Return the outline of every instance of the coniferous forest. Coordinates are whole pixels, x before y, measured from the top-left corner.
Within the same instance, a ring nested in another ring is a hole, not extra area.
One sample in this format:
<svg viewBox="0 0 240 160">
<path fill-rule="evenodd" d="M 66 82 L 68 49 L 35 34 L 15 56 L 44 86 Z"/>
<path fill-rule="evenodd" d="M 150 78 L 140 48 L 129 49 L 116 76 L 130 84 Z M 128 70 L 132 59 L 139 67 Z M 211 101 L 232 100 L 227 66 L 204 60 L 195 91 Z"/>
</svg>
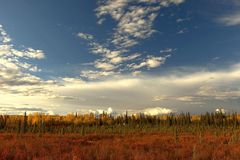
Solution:
<svg viewBox="0 0 240 160">
<path fill-rule="evenodd" d="M 104 133 L 109 134 L 119 134 L 141 132 L 148 133 L 161 131 L 165 131 L 176 130 L 193 132 L 196 131 L 214 129 L 224 130 L 231 129 L 238 129 L 239 127 L 240 117 L 237 113 L 227 114 L 220 112 L 211 113 L 207 113 L 200 115 L 190 115 L 190 113 L 172 114 L 157 116 L 153 116 L 141 114 L 127 115 L 129 114 L 115 116 L 109 115 L 105 113 L 99 115 L 95 115 L 91 113 L 83 115 L 75 114 L 70 114 L 62 116 L 58 115 L 48 115 L 37 113 L 27 115 L 25 111 L 24 115 L 0 115 L 0 131 L 3 133 L 12 133 L 21 134 L 25 133 L 42 134 L 48 133 L 51 134 L 72 134 L 74 133 L 83 135 L 88 134 Z"/>
</svg>

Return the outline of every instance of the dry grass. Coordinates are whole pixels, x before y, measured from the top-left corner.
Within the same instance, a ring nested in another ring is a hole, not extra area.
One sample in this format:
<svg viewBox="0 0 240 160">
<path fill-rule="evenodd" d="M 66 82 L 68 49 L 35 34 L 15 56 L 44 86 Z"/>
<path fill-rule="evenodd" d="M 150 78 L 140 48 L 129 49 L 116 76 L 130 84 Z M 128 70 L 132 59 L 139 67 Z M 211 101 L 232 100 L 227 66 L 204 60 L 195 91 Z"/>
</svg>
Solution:
<svg viewBox="0 0 240 160">
<path fill-rule="evenodd" d="M 224 159 L 230 160 L 233 159 L 239 159 L 240 155 L 240 142 L 232 137 L 237 135 L 226 135 L 218 136 L 210 134 L 199 135 L 187 134 L 180 134 L 176 141 L 176 135 L 164 133 L 155 134 L 109 135 L 89 135 L 85 136 L 73 135 L 65 135 L 61 136 L 57 135 L 45 135 L 41 137 L 36 135 L 25 135 L 3 134 L 0 135 L 0 159 L 17 160 L 37 159 L 46 160 L 67 160 L 71 159 L 78 160 L 106 160 L 110 159 L 123 160 L 167 160 L 172 160 L 179 159 L 188 160 L 195 159 L 193 160 Z"/>
</svg>

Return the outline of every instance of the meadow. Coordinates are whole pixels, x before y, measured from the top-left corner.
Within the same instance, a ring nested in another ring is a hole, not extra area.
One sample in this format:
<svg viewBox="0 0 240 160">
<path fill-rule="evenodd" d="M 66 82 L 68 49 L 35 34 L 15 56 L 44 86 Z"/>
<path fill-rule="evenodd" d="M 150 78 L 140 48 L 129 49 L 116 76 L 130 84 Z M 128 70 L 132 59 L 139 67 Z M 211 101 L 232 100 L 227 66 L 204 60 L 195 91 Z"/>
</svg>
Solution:
<svg viewBox="0 0 240 160">
<path fill-rule="evenodd" d="M 208 113 L 201 115 L 180 114 L 176 115 L 172 114 L 159 116 L 146 116 L 142 114 L 128 116 L 127 114 L 116 117 L 105 114 L 98 116 L 91 114 L 81 115 L 75 114 L 71 114 L 64 116 L 54 116 L 39 114 L 16 116 L 0 116 L 0 159 L 19 160 L 32 159 L 57 160 L 61 159 L 90 160 L 109 160 L 113 159 L 120 160 L 142 160 L 146 159 L 151 160 L 189 160 L 216 160 L 221 159 L 234 160 L 240 159 L 240 138 L 239 117 L 238 113 L 228 114 L 220 113 Z"/>
</svg>

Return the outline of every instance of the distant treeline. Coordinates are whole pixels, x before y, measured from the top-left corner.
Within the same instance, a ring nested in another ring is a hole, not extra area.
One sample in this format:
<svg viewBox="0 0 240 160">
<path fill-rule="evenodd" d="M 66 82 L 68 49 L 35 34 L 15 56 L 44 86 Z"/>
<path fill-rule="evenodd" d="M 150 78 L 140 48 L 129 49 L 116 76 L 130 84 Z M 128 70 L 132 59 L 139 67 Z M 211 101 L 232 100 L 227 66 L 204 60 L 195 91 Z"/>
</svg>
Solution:
<svg viewBox="0 0 240 160">
<path fill-rule="evenodd" d="M 35 133 L 41 135 L 45 133 L 62 134 L 68 134 L 75 133 L 83 135 L 85 134 L 104 133 L 119 134 L 139 132 L 154 132 L 165 131 L 175 129 L 181 130 L 183 129 L 191 131 L 194 130 L 202 130 L 212 128 L 228 129 L 231 128 L 239 128 L 239 121 L 240 119 L 238 113 L 226 114 L 221 112 L 211 113 L 207 113 L 200 115 L 190 115 L 190 113 L 172 114 L 157 116 L 150 116 L 142 114 L 132 115 L 128 115 L 126 111 L 127 114 L 114 117 L 105 113 L 97 116 L 93 114 L 77 115 L 79 114 L 69 114 L 65 116 L 51 115 L 46 115 L 38 113 L 27 115 L 26 113 L 23 115 L 0 115 L 0 133 L 16 133 L 20 134 L 25 133 Z"/>
</svg>

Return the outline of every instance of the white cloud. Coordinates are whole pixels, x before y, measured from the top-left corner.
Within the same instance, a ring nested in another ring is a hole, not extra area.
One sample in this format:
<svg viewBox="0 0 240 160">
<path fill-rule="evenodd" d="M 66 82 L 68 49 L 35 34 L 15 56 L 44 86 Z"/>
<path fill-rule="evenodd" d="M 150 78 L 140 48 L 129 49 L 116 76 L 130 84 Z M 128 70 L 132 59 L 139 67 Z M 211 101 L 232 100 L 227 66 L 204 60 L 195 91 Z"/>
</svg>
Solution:
<svg viewBox="0 0 240 160">
<path fill-rule="evenodd" d="M 97 70 L 105 71 L 126 72 L 132 72 L 132 70 L 129 70 L 129 65 L 133 69 L 139 69 L 143 67 L 147 67 L 148 69 L 157 67 L 164 63 L 167 57 L 156 57 L 147 55 L 145 59 L 141 58 L 142 53 L 131 53 L 130 48 L 139 43 L 139 41 L 151 37 L 153 33 L 157 32 L 154 28 L 154 22 L 159 13 L 161 8 L 168 7 L 171 5 L 178 5 L 184 2 L 184 0 L 101 0 L 98 2 L 98 6 L 95 11 L 98 19 L 98 24 L 102 24 L 106 19 L 107 21 L 109 15 L 116 22 L 116 26 L 113 30 L 111 37 L 107 39 L 106 43 L 99 43 L 95 40 L 93 35 L 88 34 L 80 32 L 78 35 L 81 38 L 87 40 L 90 47 L 90 51 L 101 56 L 101 58 L 96 59 L 94 63 L 92 63 Z M 141 59 L 144 61 L 138 65 L 134 63 L 130 64 L 129 60 L 130 61 L 136 61 L 140 60 Z M 169 53 L 176 50 L 169 49 L 164 52 Z"/>
<path fill-rule="evenodd" d="M 75 78 L 63 77 L 65 78 L 60 78 L 60 81 L 65 84 L 72 84 L 76 85 L 81 84 L 85 84 L 85 80 L 84 82 L 83 80 L 79 78 Z"/>
<path fill-rule="evenodd" d="M 159 76 L 147 75 L 138 70 L 132 70 L 133 74 L 137 75 L 141 73 L 141 76 L 120 75 L 112 76 L 119 72 L 112 71 L 118 66 L 114 65 L 110 62 L 113 58 L 122 57 L 121 62 L 125 61 L 124 57 L 128 57 L 127 59 L 139 58 L 137 54 L 130 58 L 127 56 L 123 56 L 123 52 L 117 50 L 113 51 L 102 48 L 105 53 L 103 57 L 104 61 L 96 61 L 95 65 L 102 70 L 96 71 L 86 71 L 81 73 L 82 77 L 93 79 L 95 81 L 84 81 L 79 77 L 73 78 L 71 77 L 59 78 L 55 80 L 44 80 L 34 75 L 31 71 L 39 71 L 36 66 L 27 62 L 27 59 L 41 59 L 45 57 L 43 51 L 31 49 L 18 50 L 11 44 L 1 42 L 0 47 L 0 99 L 1 103 L 7 104 L 13 107 L 22 106 L 27 102 L 31 106 L 39 108 L 43 108 L 47 111 L 66 113 L 70 111 L 76 111 L 80 107 L 87 110 L 101 106 L 104 108 L 110 107 L 119 109 L 119 112 L 126 110 L 144 111 L 140 109 L 150 106 L 168 106 L 168 110 L 181 110 L 182 104 L 190 110 L 194 110 L 203 105 L 216 108 L 225 104 L 233 108 L 237 107 L 235 102 L 239 100 L 240 94 L 240 65 L 235 65 L 231 66 L 227 69 L 216 71 L 212 71 L 192 69 L 182 72 L 176 70 Z M 152 68 L 162 65 L 167 57 L 161 57 L 149 56 L 138 64 L 134 64 L 130 66 L 136 69 L 145 67 Z M 145 112 L 150 114 L 157 113 L 163 113 L 166 111 L 159 109 L 149 109 Z M 53 105 L 49 110 L 49 104 Z M 170 49 L 163 52 L 170 52 Z M 98 78 L 105 77 L 104 79 Z"/>
<path fill-rule="evenodd" d="M 160 95 L 162 96 L 155 96 L 153 97 L 153 101 L 159 101 L 168 100 L 169 98 L 169 97 L 165 95 Z"/>
<path fill-rule="evenodd" d="M 153 26 L 153 22 L 157 15 L 157 13 L 153 13 L 160 9 L 160 7 L 148 7 L 132 6 L 134 7 L 129 7 L 129 11 L 124 14 L 119 22 L 117 27 L 117 31 L 114 36 L 114 41 L 113 41 L 115 45 L 121 44 L 121 46 L 124 47 L 128 47 L 137 43 L 129 43 L 132 45 L 128 45 L 124 46 L 122 44 L 128 44 L 131 39 L 130 37 L 132 37 L 138 39 L 144 39 L 149 37 L 156 31 L 151 27 Z M 126 37 L 124 38 L 121 37 Z M 132 41 L 134 40 L 133 38 Z"/>
<path fill-rule="evenodd" d="M 170 0 L 170 3 L 174 3 L 174 4 L 178 5 L 186 1 L 184 0 Z"/>
<path fill-rule="evenodd" d="M 204 85 L 200 87 L 197 93 L 198 95 L 207 97 L 211 97 L 218 100 L 237 99 L 238 99 L 240 95 L 240 91 L 239 88 L 229 90 L 229 88 L 225 86 L 217 86 L 206 84 L 208 85 Z"/>
<path fill-rule="evenodd" d="M 226 110 L 222 108 L 218 108 L 214 111 L 217 113 L 226 113 Z"/>
<path fill-rule="evenodd" d="M 193 102 L 195 97 L 191 96 L 186 96 L 182 95 L 178 96 L 172 96 L 162 95 L 160 96 L 155 96 L 153 97 L 153 101 L 162 101 L 171 100 L 175 100 L 183 102 Z"/>
<path fill-rule="evenodd" d="M 132 74 L 134 76 L 140 76 L 142 72 L 140 71 L 133 71 Z"/>
<path fill-rule="evenodd" d="M 132 55 L 124 57 L 122 56 L 117 56 L 110 59 L 110 62 L 114 64 L 118 64 L 123 62 L 133 60 L 140 56 L 140 54 L 134 54 Z"/>
<path fill-rule="evenodd" d="M 108 71 L 113 70 L 119 67 L 117 64 L 121 64 L 121 63 L 133 60 L 141 56 L 139 53 L 137 53 L 127 56 L 125 56 L 121 55 L 125 53 L 128 51 L 123 49 L 121 50 L 111 50 L 100 44 L 95 42 L 91 42 L 90 45 L 92 47 L 91 50 L 94 54 L 98 54 L 102 56 L 102 59 L 99 59 L 95 61 L 94 65 L 97 69 L 101 69 L 104 71 Z"/>
<path fill-rule="evenodd" d="M 150 108 L 146 108 L 142 110 L 143 109 L 131 109 L 127 110 L 115 111 L 110 107 L 106 108 L 108 109 L 91 109 L 87 110 L 85 109 L 79 110 L 78 114 L 87 114 L 91 113 L 95 115 L 100 115 L 104 113 L 110 115 L 114 116 L 121 115 L 125 115 L 127 111 L 128 116 L 139 114 L 141 114 L 153 116 L 157 116 L 167 114 L 173 113 L 174 111 L 170 109 L 166 108 L 158 107 Z"/>
<path fill-rule="evenodd" d="M 93 81 L 85 81 L 78 77 L 74 78 L 67 77 L 55 80 L 58 82 L 48 82 L 38 79 L 25 78 L 19 82 L 13 78 L 13 81 L 5 81 L 0 83 L 0 97 L 1 103 L 10 104 L 14 106 L 28 102 L 29 105 L 37 107 L 47 108 L 49 104 L 56 106 L 50 109 L 50 110 L 56 113 L 61 113 L 74 112 L 79 108 L 87 110 L 91 109 L 96 111 L 99 106 L 103 108 L 109 108 L 107 107 L 117 108 L 116 112 L 120 113 L 126 110 L 132 110 L 136 113 L 139 112 L 143 112 L 142 108 L 148 108 L 150 106 L 167 106 L 167 109 L 174 111 L 211 111 L 220 106 L 232 110 L 238 109 L 238 105 L 240 94 L 240 65 L 234 65 L 227 68 L 216 71 L 212 71 L 195 69 L 187 70 L 182 72 L 177 69 L 158 76 L 152 75 L 141 74 L 141 76 L 133 77 L 129 75 L 120 75 L 115 77 L 111 77 Z M 145 112 L 149 114 L 158 113 L 167 113 L 163 110 L 159 109 L 154 110 L 148 109 Z M 11 74 L 2 75 L 5 79 L 12 76 Z M 20 85 L 11 85 L 15 83 Z"/>
<path fill-rule="evenodd" d="M 101 2 L 99 7 L 96 9 L 97 15 L 99 18 L 105 15 L 110 14 L 115 20 L 119 20 L 121 16 L 122 16 L 124 12 L 124 8 L 127 6 L 130 1 L 126 0 L 110 0 L 106 1 L 103 1 Z"/>
<path fill-rule="evenodd" d="M 95 71 L 89 70 L 87 71 L 82 71 L 80 76 L 83 77 L 84 77 L 91 80 L 99 79 L 99 78 L 111 76 L 117 73 L 110 71 Z"/>
<path fill-rule="evenodd" d="M 11 38 L 9 36 L 3 28 L 2 24 L 1 26 L 0 24 L 0 40 L 3 44 L 7 44 L 7 43 L 11 42 Z"/>
<path fill-rule="evenodd" d="M 160 115 L 165 114 L 173 113 L 173 110 L 166 108 L 157 107 L 155 108 L 148 108 L 144 110 L 143 111 L 143 112 L 145 115 L 156 116 Z"/>
<path fill-rule="evenodd" d="M 169 48 L 165 48 L 167 49 L 160 50 L 160 53 L 171 53 L 177 50 L 178 49 Z"/>
<path fill-rule="evenodd" d="M 123 53 L 125 52 L 123 51 L 111 51 L 107 53 L 106 53 L 105 57 L 110 59 L 113 58 L 117 57 L 118 56 Z"/>
<path fill-rule="evenodd" d="M 236 13 L 234 14 L 225 16 L 218 19 L 218 23 L 219 22 L 227 26 L 231 26 L 240 25 L 240 13 Z"/>
<path fill-rule="evenodd" d="M 141 76 L 134 77 L 126 75 L 119 75 L 119 76 L 102 79 L 97 81 L 76 83 L 74 79 L 70 82 L 66 83 L 56 88 L 55 93 L 64 96 L 72 96 L 84 98 L 86 100 L 79 103 L 77 100 L 74 105 L 76 108 L 80 104 L 84 108 L 96 108 L 99 106 L 106 107 L 110 106 L 119 110 L 140 110 L 140 108 L 146 108 L 149 106 L 168 106 L 168 109 L 182 111 L 197 111 L 198 109 L 202 111 L 210 111 L 219 106 L 227 106 L 233 110 L 238 108 L 237 103 L 240 99 L 240 65 L 235 65 L 225 69 L 216 71 L 200 70 L 199 69 L 184 71 L 182 72 L 177 69 L 159 76 L 142 74 Z M 66 100 L 63 105 L 70 105 Z M 74 100 L 70 103 L 73 105 Z M 103 96 L 106 98 L 98 98 Z M 207 108 L 202 108 L 203 105 Z"/>
<path fill-rule="evenodd" d="M 178 23 L 181 23 L 187 21 L 191 20 L 189 19 L 191 18 L 179 18 L 175 21 Z"/>
<path fill-rule="evenodd" d="M 186 28 L 184 28 L 180 30 L 176 33 L 179 34 L 183 34 L 188 32 L 188 29 Z"/>
<path fill-rule="evenodd" d="M 25 51 L 24 52 L 23 56 L 27 57 L 28 58 L 37 59 L 41 59 L 45 58 L 45 55 L 42 50 L 37 50 L 30 48 L 29 48 Z"/>
<path fill-rule="evenodd" d="M 50 110 L 40 108 L 32 107 L 31 107 L 27 104 L 26 104 L 21 107 L 9 107 L 9 105 L 1 105 L 0 103 L 0 114 L 2 115 L 6 114 L 7 115 L 23 115 L 26 111 L 27 115 L 37 113 L 35 112 L 40 113 L 41 113 L 49 115 L 54 115 L 54 112 Z"/>
<path fill-rule="evenodd" d="M 185 1 L 183 0 L 163 0 L 165 1 L 159 0 L 133 0 L 129 1 L 125 0 L 106 0 L 101 2 L 99 6 L 96 10 L 97 16 L 100 19 L 101 23 L 105 20 L 105 15 L 110 15 L 117 23 L 116 31 L 113 35 L 112 43 L 120 47 L 126 48 L 138 44 L 138 40 L 147 38 L 151 36 L 155 32 L 156 32 L 153 28 L 153 23 L 155 19 L 159 14 L 159 10 L 163 7 L 167 7 L 171 4 L 179 5 Z"/>
<path fill-rule="evenodd" d="M 89 111 L 89 113 L 92 113 L 96 115 L 99 115 L 104 113 L 110 115 L 114 115 L 117 113 L 114 111 L 113 110 L 110 106 L 107 110 L 101 109 L 92 110 L 91 108 Z"/>
<path fill-rule="evenodd" d="M 81 32 L 76 35 L 81 38 L 86 40 L 90 40 L 94 39 L 93 35 L 85 33 L 81 33 Z"/>
<path fill-rule="evenodd" d="M 178 97 L 175 99 L 181 101 L 186 102 L 192 102 L 193 101 L 193 97 L 191 96 L 180 96 L 182 97 Z"/>
<path fill-rule="evenodd" d="M 99 69 L 101 69 L 105 71 L 110 71 L 115 69 L 117 67 L 112 64 L 107 62 L 97 61 L 95 63 L 95 67 Z"/>
<path fill-rule="evenodd" d="M 147 67 L 148 69 L 153 68 L 159 67 L 160 66 L 165 63 L 166 59 L 170 56 L 161 57 L 149 56 L 139 64 L 131 64 L 128 66 L 132 69 L 139 69 L 143 67 Z"/>
<path fill-rule="evenodd" d="M 46 81 L 34 75 L 32 73 L 42 71 L 38 67 L 28 62 L 31 59 L 41 59 L 45 58 L 45 53 L 41 50 L 37 50 L 32 48 L 18 49 L 11 43 L 10 37 L 0 24 L 0 82 L 0 94 L 13 94 L 26 96 L 39 95 L 44 95 L 46 96 L 50 94 L 49 89 L 51 85 L 55 86 L 55 82 L 51 81 Z M 7 42 L 6 36 L 8 40 Z"/>
<path fill-rule="evenodd" d="M 101 54 L 106 55 L 111 53 L 112 51 L 104 46 L 98 43 L 94 42 L 93 42 L 89 44 L 93 47 L 91 49 L 92 53 L 97 54 Z"/>
</svg>

